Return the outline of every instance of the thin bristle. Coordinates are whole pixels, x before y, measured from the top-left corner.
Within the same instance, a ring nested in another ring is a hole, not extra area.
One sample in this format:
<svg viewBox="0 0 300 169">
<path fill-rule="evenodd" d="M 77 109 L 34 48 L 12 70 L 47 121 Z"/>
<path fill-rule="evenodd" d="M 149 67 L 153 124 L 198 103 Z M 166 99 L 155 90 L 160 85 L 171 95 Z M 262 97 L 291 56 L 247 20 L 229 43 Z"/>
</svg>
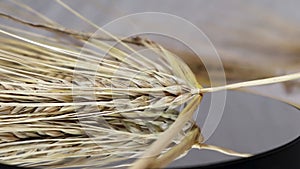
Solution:
<svg viewBox="0 0 300 169">
<path fill-rule="evenodd" d="M 1 81 L 0 102 L 2 112 L 0 118 L 1 132 L 1 160 L 5 163 L 31 167 L 77 167 L 81 166 L 90 167 L 115 167 L 113 163 L 125 161 L 119 166 L 124 166 L 130 158 L 139 158 L 151 144 L 160 138 L 162 133 L 168 129 L 177 119 L 179 115 L 176 108 L 192 99 L 191 86 L 195 84 L 195 78 L 192 83 L 186 79 L 186 71 L 192 75 L 185 65 L 185 73 L 181 72 L 183 63 L 169 52 L 167 57 L 165 57 L 167 51 L 152 42 L 148 47 L 152 49 L 154 44 L 156 49 L 153 53 L 157 59 L 153 60 L 139 54 L 133 57 L 120 49 L 115 48 L 104 41 L 92 37 L 88 40 L 83 37 L 88 34 L 72 33 L 66 29 L 43 26 L 47 30 L 53 32 L 63 32 L 58 29 L 64 30 L 66 35 L 75 37 L 79 41 L 97 49 L 97 51 L 81 49 L 73 44 L 58 43 L 55 38 L 45 42 L 49 37 L 23 32 L 17 29 L 8 30 L 4 26 L 0 31 L 1 35 L 0 60 Z M 192 128 L 194 125 L 187 116 L 181 125 L 172 131 L 172 136 L 169 143 L 181 141 L 172 139 L 180 132 L 186 133 L 190 130 L 181 128 L 188 122 Z M 104 32 L 116 41 L 120 43 L 126 48 L 134 52 L 134 49 L 109 33 Z M 166 151 L 171 147 L 167 144 L 155 151 L 159 154 Z M 7 15 L 2 14 L 2 16 L 24 24 L 29 23 Z M 143 41 L 145 47 L 150 42 Z M 36 23 L 28 26 L 37 27 Z M 197 103 L 191 106 L 197 108 Z M 166 68 L 160 65 L 168 65 Z M 16 32 L 21 32 L 20 36 Z M 102 55 L 98 51 L 103 51 Z"/>
<path fill-rule="evenodd" d="M 84 17 L 60 0 L 55 1 L 73 14 L 101 32 L 95 35 L 65 28 L 21 2 L 13 3 L 35 15 L 46 23 L 35 23 L 0 12 L 0 17 L 32 28 L 32 32 L 5 25 L 0 25 L 0 150 L 0 160 L 4 163 L 28 167 L 58 168 L 77 167 L 96 168 L 121 168 L 126 167 L 137 168 L 164 167 L 193 147 L 201 149 L 208 149 L 230 155 L 246 157 L 250 155 L 215 146 L 205 144 L 199 128 L 192 119 L 193 114 L 201 102 L 202 94 L 209 92 L 281 82 L 300 78 L 299 73 L 285 76 L 218 87 L 204 88 L 199 84 L 190 68 L 177 56 L 160 45 L 150 40 L 138 37 L 124 39 L 116 36 L 98 26 Z M 136 51 L 136 45 L 152 52 L 150 57 L 145 56 Z M 38 29 L 61 36 L 56 38 L 33 32 Z M 65 38 L 73 41 L 61 40 Z M 181 106 L 186 106 L 180 111 Z"/>
</svg>

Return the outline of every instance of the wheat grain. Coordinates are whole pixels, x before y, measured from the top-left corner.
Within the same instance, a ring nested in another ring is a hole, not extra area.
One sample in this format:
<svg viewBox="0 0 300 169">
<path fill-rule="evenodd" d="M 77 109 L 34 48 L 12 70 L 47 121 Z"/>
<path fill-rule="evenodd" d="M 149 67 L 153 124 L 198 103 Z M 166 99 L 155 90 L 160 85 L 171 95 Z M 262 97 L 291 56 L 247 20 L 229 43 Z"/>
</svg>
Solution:
<svg viewBox="0 0 300 169">
<path fill-rule="evenodd" d="M 191 118 L 201 100 L 203 93 L 249 86 L 279 82 L 299 78 L 299 74 L 290 75 L 257 81 L 210 88 L 202 88 L 189 68 L 182 60 L 158 44 L 147 39 L 137 38 L 121 39 L 102 29 L 62 2 L 57 0 L 59 4 L 89 24 L 102 31 L 105 36 L 95 35 L 70 30 L 61 26 L 22 3 L 14 2 L 21 7 L 32 12 L 47 23 L 33 23 L 2 13 L 0 17 L 38 29 L 42 29 L 51 32 L 63 34 L 68 37 L 72 37 L 77 43 L 63 42 L 58 39 L 14 28 L 4 25 L 0 25 L 0 111 L 0 160 L 5 163 L 29 167 L 61 168 L 72 167 L 89 167 L 116 168 L 120 167 L 145 168 L 163 167 L 193 147 L 201 149 L 208 149 L 231 155 L 244 157 L 249 155 L 219 147 L 204 144 L 200 130 Z M 132 45 L 139 45 L 152 51 L 155 58 L 154 60 L 137 53 Z M 116 42 L 129 51 L 112 46 L 109 41 Z M 83 43 L 98 50 L 82 48 L 79 44 Z M 184 110 L 179 112 L 177 107 L 186 104 Z M 141 158 L 133 163 L 136 158 Z"/>
</svg>

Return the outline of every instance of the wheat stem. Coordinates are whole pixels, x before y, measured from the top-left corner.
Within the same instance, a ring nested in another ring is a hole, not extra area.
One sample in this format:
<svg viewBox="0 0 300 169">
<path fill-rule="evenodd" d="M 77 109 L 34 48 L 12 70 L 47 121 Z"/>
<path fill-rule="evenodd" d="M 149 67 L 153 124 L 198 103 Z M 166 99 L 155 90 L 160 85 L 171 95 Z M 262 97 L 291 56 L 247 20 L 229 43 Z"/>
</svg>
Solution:
<svg viewBox="0 0 300 169">
<path fill-rule="evenodd" d="M 210 150 L 219 152 L 227 155 L 241 157 L 250 157 L 253 155 L 246 153 L 240 153 L 227 148 L 225 148 L 218 146 L 212 145 L 201 143 L 197 143 L 192 147 L 195 148 L 202 150 Z"/>
<path fill-rule="evenodd" d="M 206 93 L 215 92 L 219 91 L 236 89 L 240 88 L 256 86 L 272 84 L 277 83 L 284 82 L 292 80 L 300 79 L 300 71 L 299 73 L 295 73 L 281 76 L 274 77 L 262 79 L 249 81 L 237 83 L 227 85 L 223 86 L 214 87 L 197 89 L 197 91 L 192 92 L 194 93 Z"/>
</svg>

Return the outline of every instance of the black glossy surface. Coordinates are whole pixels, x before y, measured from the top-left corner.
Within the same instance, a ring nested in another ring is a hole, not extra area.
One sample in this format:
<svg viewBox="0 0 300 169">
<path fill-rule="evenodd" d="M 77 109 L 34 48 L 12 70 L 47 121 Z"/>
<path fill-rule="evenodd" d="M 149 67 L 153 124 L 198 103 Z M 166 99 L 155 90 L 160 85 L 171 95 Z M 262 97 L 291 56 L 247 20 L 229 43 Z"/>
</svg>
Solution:
<svg viewBox="0 0 300 169">
<path fill-rule="evenodd" d="M 283 146 L 291 142 L 300 136 L 300 112 L 297 108 L 282 102 L 272 99 L 252 94 L 233 91 L 227 93 L 226 104 L 222 118 L 217 128 L 211 137 L 206 142 L 206 143 L 220 146 L 232 149 L 239 152 L 250 153 L 262 157 L 267 155 L 258 155 Z M 206 150 L 191 150 L 186 156 L 172 163 L 169 167 L 179 167 L 206 166 L 240 159 L 241 158 L 227 156 L 220 153 Z M 287 163 L 293 165 L 298 157 L 300 163 L 299 155 L 300 155 L 299 145 L 294 149 L 285 153 L 292 153 L 285 156 L 282 162 L 276 158 L 281 155 L 281 152 L 274 152 L 275 154 L 267 158 L 273 159 L 275 166 L 277 166 L 276 162 L 281 163 Z M 210 103 L 210 96 L 206 94 L 201 104 L 199 113 L 197 117 L 197 123 L 201 126 L 202 130 L 205 130 L 202 125 L 206 118 Z M 247 159 L 245 165 L 254 165 L 256 157 L 255 158 Z M 257 165 L 264 163 L 265 158 L 257 158 Z M 296 158 L 293 162 L 291 158 Z M 240 166 L 245 164 L 239 163 Z"/>
<path fill-rule="evenodd" d="M 257 155 L 253 157 L 243 159 L 224 163 L 214 164 L 213 165 L 198 167 L 200 166 L 191 167 L 189 168 L 212 169 L 263 169 L 267 168 L 272 169 L 299 169 L 300 167 L 300 163 L 299 159 L 300 153 L 300 137 L 288 144 L 281 147 L 265 153 Z"/>
<path fill-rule="evenodd" d="M 300 122 L 300 111 L 296 108 L 285 103 L 268 98 L 251 94 L 231 91 L 227 95 L 226 105 L 222 119 L 213 135 L 207 141 L 207 143 L 221 146 L 233 149 L 237 151 L 255 154 L 253 157 L 241 159 L 235 157 L 231 157 L 215 152 L 193 150 L 184 157 L 172 163 L 169 168 L 191 168 L 214 169 L 262 169 L 266 168 L 275 169 L 300 169 Z M 200 126 L 208 115 L 204 113 L 208 111 L 210 104 L 210 96 L 206 94 L 200 108 L 199 113 L 197 117 L 197 121 Z M 18 168 L 12 166 L 0 165 L 0 168 L 8 169 L 13 168 Z"/>
</svg>

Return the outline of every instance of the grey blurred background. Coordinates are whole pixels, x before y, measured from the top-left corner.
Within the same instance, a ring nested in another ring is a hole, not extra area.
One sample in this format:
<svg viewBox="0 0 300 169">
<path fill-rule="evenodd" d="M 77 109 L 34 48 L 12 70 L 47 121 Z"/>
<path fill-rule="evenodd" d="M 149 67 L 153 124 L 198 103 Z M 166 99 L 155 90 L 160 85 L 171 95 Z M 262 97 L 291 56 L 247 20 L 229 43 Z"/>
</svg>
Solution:
<svg viewBox="0 0 300 169">
<path fill-rule="evenodd" d="M 140 1 L 128 0 L 120 1 L 98 0 L 65 0 L 64 2 L 98 25 L 102 26 L 122 16 L 142 12 L 158 12 L 169 13 L 183 18 L 191 22 L 204 32 L 214 45 L 220 56 L 224 65 L 227 81 L 229 83 L 262 78 L 296 72 L 300 72 L 300 1 L 294 0 L 257 0 L 249 1 L 231 0 L 223 1 L 213 0 L 209 1 L 199 0 L 190 0 Z M 230 92 L 222 122 L 216 132 L 208 142 L 244 152 L 259 153 L 286 143 L 299 135 L 300 131 L 299 121 L 300 113 L 296 109 L 281 103 L 250 95 Z M 35 0 L 28 0 L 23 2 L 58 23 L 70 29 L 87 32 L 93 32 L 97 30 L 85 23 L 52 0 L 39 1 Z M 246 91 L 268 96 L 300 105 L 300 89 L 299 80 L 284 83 L 259 87 L 254 87 L 244 90 Z M 185 60 L 192 69 L 201 83 L 209 86 L 209 81 L 203 64 L 196 57 L 194 53 L 172 41 L 157 38 L 156 40 Z M 180 161 L 173 163 L 173 165 L 193 164 L 195 162 L 203 164 L 231 159 L 233 158 L 212 152 L 201 153 L 195 151 Z M 34 23 L 45 22 L 38 18 L 29 17 L 20 7 L 8 0 L 2 0 L 0 4 L 0 11 Z M 182 29 L 186 36 L 192 42 L 197 41 L 191 33 L 179 27 L 175 28 L 171 27 L 164 21 L 158 19 L 155 25 L 142 21 L 138 22 L 130 22 L 125 28 L 116 28 L 122 37 L 122 31 L 141 25 L 156 26 L 160 26 L 171 31 L 175 29 Z M 199 43 L 203 56 L 209 58 L 211 57 L 207 51 L 208 46 Z M 208 104 L 209 96 L 205 96 L 203 105 Z M 201 113 L 206 112 L 204 105 L 199 116 L 205 118 Z M 210 66 L 214 67 L 215 62 L 212 58 Z M 214 75 L 218 76 L 217 69 Z"/>
</svg>

